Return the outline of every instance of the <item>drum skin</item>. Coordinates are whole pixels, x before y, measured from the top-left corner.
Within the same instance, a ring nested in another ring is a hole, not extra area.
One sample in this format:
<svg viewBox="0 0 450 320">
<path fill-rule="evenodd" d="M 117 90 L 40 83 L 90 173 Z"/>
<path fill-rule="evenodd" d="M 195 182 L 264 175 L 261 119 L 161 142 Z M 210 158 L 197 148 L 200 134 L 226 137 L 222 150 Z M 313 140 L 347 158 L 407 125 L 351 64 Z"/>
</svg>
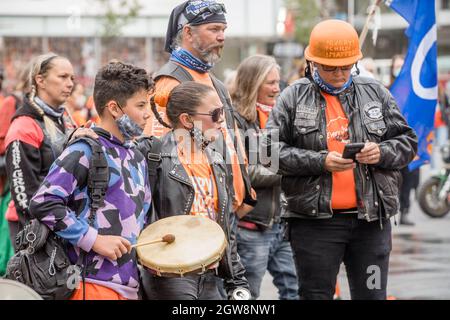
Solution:
<svg viewBox="0 0 450 320">
<path fill-rule="evenodd" d="M 226 238 L 224 232 L 219 224 L 208 218 L 199 216 L 185 215 L 178 215 L 159 220 L 146 227 L 142 232 L 138 239 L 137 244 L 161 238 L 167 234 L 172 234 L 176 237 L 173 243 L 160 242 L 153 244 L 141 246 L 136 248 L 138 257 L 141 264 L 152 272 L 160 276 L 182 276 L 188 273 L 201 273 L 206 271 L 208 267 L 220 261 L 225 251 L 227 244 Z"/>
<path fill-rule="evenodd" d="M 7 279 L 0 279 L 0 300 L 43 300 L 39 294 L 29 287 L 19 282 Z"/>
</svg>

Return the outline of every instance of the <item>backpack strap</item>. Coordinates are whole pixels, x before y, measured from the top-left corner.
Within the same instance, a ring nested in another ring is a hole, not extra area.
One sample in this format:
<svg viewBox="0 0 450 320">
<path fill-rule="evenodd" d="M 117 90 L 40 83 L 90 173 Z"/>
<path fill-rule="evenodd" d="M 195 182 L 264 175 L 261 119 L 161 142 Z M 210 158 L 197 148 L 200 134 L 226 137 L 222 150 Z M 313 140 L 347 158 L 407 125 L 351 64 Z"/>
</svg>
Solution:
<svg viewBox="0 0 450 320">
<path fill-rule="evenodd" d="M 86 136 L 84 137 L 80 137 L 72 141 L 67 145 L 71 145 L 79 141 L 82 141 L 86 143 L 90 146 L 92 153 L 89 165 L 89 170 L 87 182 L 88 191 L 88 195 L 91 201 L 90 208 L 91 213 L 88 220 L 90 226 L 93 226 L 97 210 L 104 206 L 104 198 L 108 187 L 109 177 L 109 169 L 107 161 L 101 145 L 98 140 Z"/>
<path fill-rule="evenodd" d="M 109 178 L 109 167 L 100 142 L 96 139 L 86 136 L 71 140 L 68 145 L 71 145 L 79 141 L 82 141 L 86 143 L 90 146 L 92 153 L 89 165 L 88 180 L 87 184 L 88 190 L 88 195 L 91 201 L 90 204 L 90 214 L 88 220 L 88 224 L 92 227 L 95 222 L 96 214 L 98 209 L 104 206 L 104 200 L 108 186 Z M 85 301 L 85 280 L 87 269 L 87 263 L 86 259 L 87 255 L 85 251 L 81 250 L 77 263 L 77 265 L 82 265 L 83 298 Z"/>
<path fill-rule="evenodd" d="M 145 136 L 138 138 L 135 142 L 137 148 L 144 156 L 147 162 L 149 182 L 152 193 L 156 186 L 157 176 L 157 169 L 162 159 L 161 154 L 162 144 L 161 140 L 154 136 Z"/>
<path fill-rule="evenodd" d="M 142 136 L 135 140 L 136 149 L 140 151 L 146 159 L 147 165 L 150 188 L 152 195 L 155 194 L 154 191 L 156 187 L 157 177 L 157 169 L 161 162 L 163 156 L 161 152 L 162 144 L 161 140 L 154 136 Z M 154 206 L 152 205 L 148 215 L 148 217 L 146 225 L 155 222 L 157 219 L 157 213 Z"/>
</svg>

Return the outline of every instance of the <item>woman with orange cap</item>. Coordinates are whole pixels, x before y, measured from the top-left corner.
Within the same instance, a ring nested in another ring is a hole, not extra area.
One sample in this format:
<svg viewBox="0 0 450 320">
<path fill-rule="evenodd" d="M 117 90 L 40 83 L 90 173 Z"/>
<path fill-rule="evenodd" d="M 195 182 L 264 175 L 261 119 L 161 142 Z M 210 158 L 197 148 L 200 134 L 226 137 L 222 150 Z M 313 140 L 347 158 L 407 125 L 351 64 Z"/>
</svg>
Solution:
<svg viewBox="0 0 450 320">
<path fill-rule="evenodd" d="M 351 70 L 362 57 L 357 32 L 348 22 L 336 20 L 326 20 L 315 26 L 311 33 L 309 46 L 305 49 L 305 57 L 308 63 L 306 76 L 283 91 L 269 117 L 267 128 L 272 139 L 263 139 L 262 147 L 272 151 L 272 159 L 274 147 L 279 157 L 278 173 L 282 175 L 282 188 L 286 197 L 283 216 L 288 222 L 289 229 L 287 233 L 295 256 L 301 299 L 332 299 L 335 291 L 336 278 L 342 261 L 346 267 L 352 299 L 386 299 L 386 292 L 389 257 L 391 249 L 391 229 L 390 220 L 399 210 L 399 170 L 407 165 L 413 158 L 417 150 L 417 136 L 405 121 L 389 91 L 378 81 L 352 74 Z M 346 148 L 353 153 L 345 154 L 344 149 L 349 143 L 360 143 Z M 261 154 L 271 154 L 264 149 Z"/>
</svg>

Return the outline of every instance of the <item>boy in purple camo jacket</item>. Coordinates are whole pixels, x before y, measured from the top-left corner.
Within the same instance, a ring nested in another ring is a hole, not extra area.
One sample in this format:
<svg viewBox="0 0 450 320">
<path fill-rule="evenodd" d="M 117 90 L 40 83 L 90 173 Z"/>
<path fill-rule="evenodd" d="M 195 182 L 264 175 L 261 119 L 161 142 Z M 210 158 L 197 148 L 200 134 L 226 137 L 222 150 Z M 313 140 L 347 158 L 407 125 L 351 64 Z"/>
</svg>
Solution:
<svg viewBox="0 0 450 320">
<path fill-rule="evenodd" d="M 101 124 L 94 128 L 107 160 L 109 168 L 109 179 L 103 207 L 98 209 L 93 226 L 89 226 L 90 201 L 87 191 L 87 185 L 90 160 L 92 153 L 90 146 L 82 140 L 71 144 L 52 165 L 46 178 L 32 199 L 30 206 L 31 213 L 69 243 L 68 253 L 72 264 L 77 262 L 81 249 L 86 252 L 86 276 L 85 299 L 138 299 L 139 279 L 135 252 L 130 246 L 135 243 L 145 223 L 151 202 L 151 194 L 145 157 L 129 141 L 135 137 L 141 135 L 149 114 L 147 95 L 152 86 L 152 82 L 145 70 L 126 64 L 115 62 L 104 66 L 96 75 L 94 91 L 94 100 L 97 111 L 101 118 Z M 82 286 L 74 291 L 72 300 L 83 299 L 83 290 Z"/>
</svg>

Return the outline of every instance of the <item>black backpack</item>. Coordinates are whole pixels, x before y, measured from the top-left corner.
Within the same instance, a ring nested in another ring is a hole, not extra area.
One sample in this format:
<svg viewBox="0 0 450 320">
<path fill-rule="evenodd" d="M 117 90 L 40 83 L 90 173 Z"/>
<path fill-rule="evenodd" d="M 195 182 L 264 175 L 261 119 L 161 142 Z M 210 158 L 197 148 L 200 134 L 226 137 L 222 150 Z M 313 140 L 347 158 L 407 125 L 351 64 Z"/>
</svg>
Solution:
<svg viewBox="0 0 450 320">
<path fill-rule="evenodd" d="M 18 281 L 32 288 L 46 300 L 60 300 L 70 298 L 80 281 L 80 275 L 84 284 L 85 270 L 85 259 L 86 253 L 82 251 L 76 264 L 72 265 L 67 255 L 66 242 L 58 236 L 37 219 L 32 219 L 16 237 L 17 253 L 9 260 L 6 273 L 6 278 Z M 100 143 L 87 137 L 83 137 L 70 142 L 69 145 L 81 140 L 90 144 L 92 152 L 88 180 L 88 194 L 91 200 L 90 208 L 91 214 L 88 221 L 90 226 L 94 224 L 96 212 L 100 208 L 104 206 L 104 198 L 108 186 L 109 176 L 109 168 Z"/>
</svg>

